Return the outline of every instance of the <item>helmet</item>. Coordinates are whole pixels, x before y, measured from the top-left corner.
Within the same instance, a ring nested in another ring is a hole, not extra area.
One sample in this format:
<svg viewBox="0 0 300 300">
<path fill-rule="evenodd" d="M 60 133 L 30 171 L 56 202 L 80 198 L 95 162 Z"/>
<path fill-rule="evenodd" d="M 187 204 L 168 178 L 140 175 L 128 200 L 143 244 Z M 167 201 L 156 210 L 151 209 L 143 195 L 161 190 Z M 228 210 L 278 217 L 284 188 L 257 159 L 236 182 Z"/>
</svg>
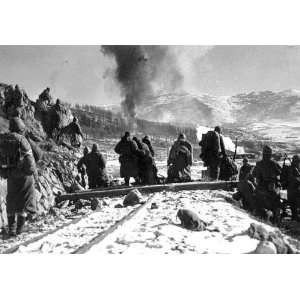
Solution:
<svg viewBox="0 0 300 300">
<path fill-rule="evenodd" d="M 271 147 L 270 147 L 267 145 L 266 144 L 263 148 L 263 154 L 270 154 L 271 155 L 272 154 L 272 150 Z"/>
</svg>

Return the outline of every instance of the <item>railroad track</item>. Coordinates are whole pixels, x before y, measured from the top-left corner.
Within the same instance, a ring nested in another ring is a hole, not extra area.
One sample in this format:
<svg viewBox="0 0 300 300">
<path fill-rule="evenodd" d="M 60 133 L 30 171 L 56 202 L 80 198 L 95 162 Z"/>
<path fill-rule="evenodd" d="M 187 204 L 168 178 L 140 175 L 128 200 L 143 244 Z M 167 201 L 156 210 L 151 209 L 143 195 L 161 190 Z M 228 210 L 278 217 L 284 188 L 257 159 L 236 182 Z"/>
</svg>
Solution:
<svg viewBox="0 0 300 300">
<path fill-rule="evenodd" d="M 85 253 L 95 245 L 101 242 L 105 238 L 117 230 L 121 226 L 132 219 L 147 206 L 150 204 L 155 197 L 155 193 L 146 198 L 145 202 L 137 206 L 124 208 L 112 208 L 119 211 L 113 218 L 111 212 L 107 209 L 105 212 L 102 208 L 67 223 L 55 229 L 42 234 L 3 251 L 2 254 L 19 253 L 62 253 L 81 254 Z"/>
<path fill-rule="evenodd" d="M 56 228 L 22 242 L 1 252 L 6 254 L 19 252 L 32 253 L 85 253 L 95 245 L 99 243 L 108 236 L 117 230 L 121 226 L 133 219 L 141 210 L 151 203 L 156 194 L 163 191 L 200 190 L 228 189 L 237 182 L 192 182 L 190 183 L 183 183 L 133 187 L 119 187 L 107 188 L 99 190 L 93 190 L 64 195 L 60 196 L 61 200 L 71 199 L 72 200 L 80 199 L 101 198 L 107 196 L 114 197 L 126 195 L 130 191 L 135 188 L 146 195 L 150 195 L 143 204 L 136 207 L 125 208 L 103 207 L 94 212 L 89 213 L 81 217 L 75 219 Z"/>
</svg>

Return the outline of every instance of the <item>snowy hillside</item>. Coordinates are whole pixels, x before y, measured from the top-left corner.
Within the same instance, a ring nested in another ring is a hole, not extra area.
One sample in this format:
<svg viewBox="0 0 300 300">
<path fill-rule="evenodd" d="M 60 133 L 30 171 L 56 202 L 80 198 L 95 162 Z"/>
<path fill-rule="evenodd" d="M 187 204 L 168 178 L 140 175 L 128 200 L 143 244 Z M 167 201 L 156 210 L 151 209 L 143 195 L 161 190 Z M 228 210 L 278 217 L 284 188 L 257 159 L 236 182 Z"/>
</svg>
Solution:
<svg viewBox="0 0 300 300">
<path fill-rule="evenodd" d="M 138 116 L 148 120 L 159 120 L 164 122 L 185 123 L 196 125 L 198 124 L 202 125 L 231 123 L 237 125 L 256 122 L 264 122 L 274 120 L 296 122 L 300 120 L 299 116 L 300 108 L 300 91 L 294 90 L 284 90 L 286 91 L 274 92 L 270 91 L 254 92 L 246 94 L 239 94 L 231 97 L 227 96 L 220 97 L 216 97 L 208 95 L 194 95 L 186 93 L 178 94 L 166 94 L 144 102 L 142 106 L 138 107 Z"/>
<path fill-rule="evenodd" d="M 167 94 L 145 101 L 143 105 L 138 107 L 137 113 L 138 117 L 148 120 L 165 122 L 180 125 L 184 124 L 197 127 L 198 125 L 211 127 L 217 125 L 224 125 L 224 127 L 236 128 L 251 133 L 262 136 L 275 142 L 291 142 L 300 144 L 299 135 L 300 137 L 300 91 L 296 90 L 285 90 L 280 92 L 265 91 L 240 94 L 230 97 L 231 96 L 216 97 L 204 94 L 202 95 L 194 95 L 186 93 L 176 94 Z"/>
</svg>

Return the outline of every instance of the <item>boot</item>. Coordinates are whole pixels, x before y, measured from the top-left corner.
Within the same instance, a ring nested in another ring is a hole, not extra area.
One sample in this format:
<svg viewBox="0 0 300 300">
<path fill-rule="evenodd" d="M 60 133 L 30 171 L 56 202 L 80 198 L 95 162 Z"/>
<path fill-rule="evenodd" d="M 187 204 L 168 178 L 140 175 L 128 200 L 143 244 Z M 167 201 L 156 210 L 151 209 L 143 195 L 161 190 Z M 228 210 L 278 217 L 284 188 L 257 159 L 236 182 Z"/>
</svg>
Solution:
<svg viewBox="0 0 300 300">
<path fill-rule="evenodd" d="M 8 216 L 8 236 L 11 237 L 15 237 L 16 235 L 16 224 L 15 215 L 10 215 L 12 216 Z"/>
<path fill-rule="evenodd" d="M 24 228 L 25 220 L 26 222 L 26 217 L 21 215 L 18 215 L 17 218 L 17 223 L 16 234 L 18 235 L 22 233 Z"/>
</svg>

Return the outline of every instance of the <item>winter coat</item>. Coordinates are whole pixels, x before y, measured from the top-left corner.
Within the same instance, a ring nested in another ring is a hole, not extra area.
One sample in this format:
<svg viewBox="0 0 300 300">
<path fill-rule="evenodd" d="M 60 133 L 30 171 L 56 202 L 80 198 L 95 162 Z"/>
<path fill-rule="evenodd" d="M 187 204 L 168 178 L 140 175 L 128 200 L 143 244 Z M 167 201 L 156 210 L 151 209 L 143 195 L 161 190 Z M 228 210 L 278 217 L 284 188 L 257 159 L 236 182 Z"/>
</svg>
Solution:
<svg viewBox="0 0 300 300">
<path fill-rule="evenodd" d="M 257 162 L 255 167 L 253 170 L 252 175 L 256 178 L 256 182 L 258 186 L 258 188 L 260 188 L 264 189 L 268 191 L 272 189 L 269 185 L 274 185 L 276 189 L 277 188 L 279 187 L 280 180 L 281 168 L 279 164 L 273 160 L 264 160 L 264 159 L 258 162 Z"/>
<path fill-rule="evenodd" d="M 239 177 L 239 181 L 246 180 L 248 179 L 251 174 L 252 168 L 253 170 L 253 166 L 247 163 L 248 164 L 244 165 L 240 168 Z"/>
<path fill-rule="evenodd" d="M 151 153 L 152 157 L 156 156 L 155 155 L 155 153 L 150 140 L 147 138 L 143 138 L 142 142 L 146 144 L 148 147 Z"/>
<path fill-rule="evenodd" d="M 120 142 L 116 145 L 115 150 L 116 153 L 120 155 L 119 159 L 120 165 L 120 176 L 124 178 L 134 177 L 134 178 L 138 176 L 138 153 L 140 152 L 137 145 L 134 141 L 129 138 L 127 138 L 123 137 Z"/>
<path fill-rule="evenodd" d="M 140 151 L 137 155 L 138 159 L 138 167 L 139 179 L 140 177 L 142 183 L 145 184 L 154 184 L 156 180 L 156 175 L 155 171 L 156 167 L 152 156 L 149 148 L 146 143 L 141 142 L 138 140 L 136 142 Z"/>
<path fill-rule="evenodd" d="M 80 159 L 76 167 L 80 170 L 84 164 L 86 166 L 86 170 L 88 177 L 89 184 L 89 188 L 96 188 L 100 187 L 105 186 L 108 184 L 108 179 L 106 171 L 106 162 L 103 156 L 100 152 L 94 152 L 92 151 L 85 156 Z"/>
<path fill-rule="evenodd" d="M 182 145 L 174 144 L 171 150 L 168 161 L 169 168 L 168 169 L 168 180 L 169 182 L 176 181 L 190 181 L 191 179 L 191 169 L 190 169 L 192 161 L 191 160 L 192 158 L 191 153 L 188 148 L 181 144 Z"/>
<path fill-rule="evenodd" d="M 37 209 L 36 206 L 37 199 L 37 195 L 35 189 L 35 177 L 37 171 L 34 156 L 30 144 L 24 136 L 14 133 L 19 136 L 18 137 L 21 142 L 22 146 L 26 151 L 26 153 L 22 160 L 20 160 L 19 164 L 16 168 L 10 169 L 0 170 L 3 177 L 7 179 L 7 212 L 9 216 L 16 213 L 22 213 L 26 211 L 33 213 L 35 213 Z"/>
</svg>

